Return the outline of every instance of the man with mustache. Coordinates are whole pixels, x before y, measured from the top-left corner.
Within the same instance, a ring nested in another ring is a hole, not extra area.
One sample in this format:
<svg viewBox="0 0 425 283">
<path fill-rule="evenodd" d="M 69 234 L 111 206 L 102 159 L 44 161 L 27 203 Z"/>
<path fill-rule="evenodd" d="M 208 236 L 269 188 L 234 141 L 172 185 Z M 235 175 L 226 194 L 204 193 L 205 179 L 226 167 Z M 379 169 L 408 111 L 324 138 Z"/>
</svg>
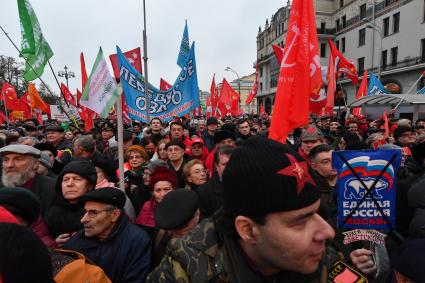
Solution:
<svg viewBox="0 0 425 283">
<path fill-rule="evenodd" d="M 18 144 L 9 145 L 0 149 L 0 155 L 2 158 L 2 174 L 1 187 L 22 187 L 28 189 L 33 193 L 34 193 L 41 203 L 41 215 L 43 216 L 46 211 L 51 205 L 55 197 L 55 179 L 37 174 L 37 172 L 39 165 L 40 150 L 30 146 Z"/>
<path fill-rule="evenodd" d="M 126 200 L 125 194 L 117 188 L 99 188 L 85 194 L 82 199 L 85 203 L 85 213 L 81 220 L 85 228 L 81 230 L 64 245 L 64 248 L 77 251 L 83 254 L 97 265 L 102 268 L 112 282 L 144 282 L 146 276 L 150 265 L 151 255 L 151 244 L 148 234 L 142 229 L 128 222 L 128 220 L 123 211 Z"/>
</svg>

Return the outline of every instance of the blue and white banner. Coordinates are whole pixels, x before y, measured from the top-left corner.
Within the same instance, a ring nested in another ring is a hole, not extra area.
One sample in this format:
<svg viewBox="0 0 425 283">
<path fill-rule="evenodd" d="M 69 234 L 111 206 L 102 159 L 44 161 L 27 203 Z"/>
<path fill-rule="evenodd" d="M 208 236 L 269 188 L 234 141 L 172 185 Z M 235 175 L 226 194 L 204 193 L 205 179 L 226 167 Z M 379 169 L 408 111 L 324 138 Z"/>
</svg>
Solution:
<svg viewBox="0 0 425 283">
<path fill-rule="evenodd" d="M 417 91 L 417 94 L 425 94 L 425 87 L 421 88 L 421 89 Z"/>
<path fill-rule="evenodd" d="M 369 82 L 368 91 L 368 95 L 373 95 L 386 94 L 387 92 L 384 87 L 382 83 L 376 76 L 373 72 L 370 72 Z"/>
<path fill-rule="evenodd" d="M 187 22 L 186 20 L 184 30 L 181 42 L 179 53 L 177 61 L 177 65 L 183 68 L 186 61 L 186 59 L 190 51 L 190 47 L 188 31 Z"/>
<path fill-rule="evenodd" d="M 338 227 L 358 229 L 366 229 L 389 230 L 395 227 L 396 173 L 401 161 L 401 150 L 366 150 L 362 151 L 339 151 L 333 152 L 333 165 L 338 173 L 338 180 L 337 184 L 338 192 Z M 365 196 L 369 189 L 372 189 L 370 194 Z M 352 172 L 356 172 L 357 176 Z"/>
<path fill-rule="evenodd" d="M 199 94 L 196 63 L 195 58 L 194 43 L 193 43 L 186 61 L 177 79 L 171 88 L 166 91 L 162 91 L 149 84 L 149 88 L 148 92 L 150 101 L 150 107 L 149 112 L 150 118 L 156 117 L 166 122 L 171 120 L 176 116 L 183 116 L 199 106 Z M 147 115 L 146 110 L 147 106 L 147 102 L 145 90 L 144 78 L 128 61 L 122 53 L 117 45 L 118 64 L 120 71 L 121 82 L 124 93 L 129 116 L 132 119 L 140 121 L 147 122 Z"/>
</svg>

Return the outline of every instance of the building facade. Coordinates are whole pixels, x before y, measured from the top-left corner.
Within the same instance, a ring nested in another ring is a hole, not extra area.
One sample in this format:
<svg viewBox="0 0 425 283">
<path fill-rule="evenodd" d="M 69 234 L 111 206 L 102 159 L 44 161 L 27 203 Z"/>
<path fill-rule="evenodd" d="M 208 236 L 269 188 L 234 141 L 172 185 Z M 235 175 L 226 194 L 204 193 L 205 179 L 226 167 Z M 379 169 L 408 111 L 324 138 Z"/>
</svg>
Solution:
<svg viewBox="0 0 425 283">
<path fill-rule="evenodd" d="M 425 68 L 425 0 L 315 0 L 316 21 L 321 61 L 323 67 L 327 66 L 330 52 L 326 39 L 331 38 L 344 56 L 355 64 L 360 79 L 366 69 L 370 72 L 374 72 L 380 78 L 388 93 L 405 93 L 412 87 L 410 93 L 414 93 L 425 85 L 425 79 L 415 83 Z M 259 71 L 259 90 L 257 95 L 258 105 L 264 104 L 266 112 L 270 113 L 273 107 L 279 73 L 279 66 L 273 52 L 272 43 L 284 47 L 290 11 L 290 3 L 279 9 L 272 17 L 270 23 L 267 19 L 264 28 L 259 28 L 257 39 L 257 59 Z M 353 85 L 345 78 L 339 78 L 337 82 L 338 87 L 334 97 L 338 100 L 335 105 L 342 104 L 342 106 L 355 100 L 358 87 Z"/>
</svg>

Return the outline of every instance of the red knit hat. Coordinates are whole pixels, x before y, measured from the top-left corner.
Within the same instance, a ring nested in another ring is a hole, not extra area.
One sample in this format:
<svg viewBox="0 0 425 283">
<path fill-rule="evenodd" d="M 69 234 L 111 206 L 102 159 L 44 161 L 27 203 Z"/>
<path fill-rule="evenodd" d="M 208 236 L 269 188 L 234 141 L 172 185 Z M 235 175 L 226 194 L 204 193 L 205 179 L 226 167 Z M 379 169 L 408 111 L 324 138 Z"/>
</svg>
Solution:
<svg viewBox="0 0 425 283">
<path fill-rule="evenodd" d="M 12 223 L 19 224 L 19 223 L 15 216 L 12 214 L 6 209 L 2 206 L 0 206 L 0 222 L 3 223 Z"/>
<path fill-rule="evenodd" d="M 172 170 L 162 166 L 155 168 L 155 170 L 150 177 L 149 186 L 152 191 L 154 187 L 157 182 L 162 181 L 166 181 L 170 182 L 173 188 L 177 188 L 178 184 L 177 176 L 175 174 Z"/>
</svg>

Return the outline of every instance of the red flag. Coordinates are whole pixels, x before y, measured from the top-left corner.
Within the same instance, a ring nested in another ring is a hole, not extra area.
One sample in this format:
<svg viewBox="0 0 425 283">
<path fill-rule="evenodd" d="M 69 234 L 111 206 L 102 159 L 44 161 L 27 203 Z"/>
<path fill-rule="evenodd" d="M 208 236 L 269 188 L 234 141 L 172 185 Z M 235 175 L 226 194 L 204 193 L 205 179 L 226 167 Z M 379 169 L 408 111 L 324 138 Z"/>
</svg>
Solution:
<svg viewBox="0 0 425 283">
<path fill-rule="evenodd" d="M 247 105 L 249 105 L 252 101 L 256 95 L 257 94 L 258 86 L 258 62 L 256 65 L 255 78 L 253 87 L 249 94 L 249 95 L 245 103 Z"/>
<path fill-rule="evenodd" d="M 215 81 L 215 75 L 214 73 L 210 88 L 210 98 L 211 116 L 215 116 L 216 112 L 217 105 L 218 101 L 218 94 L 217 87 Z M 207 107 L 208 109 L 208 106 Z"/>
<path fill-rule="evenodd" d="M 274 44 L 272 44 L 273 49 L 277 60 L 279 64 L 280 65 L 283 59 L 283 54 L 284 50 L 279 46 Z"/>
<path fill-rule="evenodd" d="M 320 57 L 318 53 L 318 40 L 317 36 L 315 14 L 312 0 L 305 0 L 303 1 L 294 1 L 291 9 L 285 46 L 283 59 L 281 65 L 279 78 L 269 136 L 272 139 L 285 143 L 288 132 L 296 128 L 307 125 L 309 121 L 310 103 L 311 96 L 319 94 L 322 83 L 320 61 Z"/>
<path fill-rule="evenodd" d="M 336 47 L 330 38 L 328 41 L 330 48 L 330 54 L 335 60 L 334 64 L 336 70 L 336 74 L 341 73 L 346 76 L 351 80 L 354 85 L 358 85 L 358 77 L 356 69 L 353 63 L 348 61 L 340 52 Z"/>
<path fill-rule="evenodd" d="M 85 123 L 85 131 L 88 132 L 94 127 L 93 116 L 94 112 L 92 110 L 81 105 L 80 105 L 78 109 L 80 117 Z M 81 98 L 81 93 L 77 88 L 77 97 L 80 96 Z"/>
<path fill-rule="evenodd" d="M 67 87 L 62 82 L 60 88 L 64 96 L 64 99 L 67 101 L 72 105 L 76 107 L 77 105 L 75 101 L 73 96 Z"/>
<path fill-rule="evenodd" d="M 336 80 L 335 73 L 336 75 L 335 64 L 335 57 L 334 59 L 332 52 L 329 56 L 328 71 L 327 80 L 328 78 L 327 95 L 326 112 L 331 112 L 333 111 L 334 103 L 334 94 L 336 90 Z"/>
<path fill-rule="evenodd" d="M 160 78 L 160 90 L 162 91 L 166 91 L 168 90 L 173 86 L 170 84 L 166 81 L 164 79 Z"/>
<path fill-rule="evenodd" d="M 362 80 L 356 96 L 356 100 L 357 100 L 365 96 L 367 96 L 368 86 L 367 80 L 368 76 L 368 72 L 366 69 L 365 72 L 363 74 Z M 352 114 L 356 115 L 356 116 L 360 115 L 362 110 L 361 107 L 357 107 L 353 108 Z"/>
<path fill-rule="evenodd" d="M 141 50 L 140 48 L 136 48 L 134 49 L 123 53 L 123 54 L 128 60 L 131 65 L 136 68 L 136 70 L 142 73 L 141 56 Z M 114 73 L 115 78 L 118 80 L 120 79 L 120 71 L 118 67 L 117 56 L 117 54 L 113 54 L 109 56 L 112 66 Z"/>
<path fill-rule="evenodd" d="M 27 92 L 25 92 L 21 97 L 19 100 L 22 112 L 23 110 L 24 112 L 24 116 L 27 118 L 31 118 L 31 108 L 30 103 L 29 96 Z"/>
<path fill-rule="evenodd" d="M 263 103 L 260 103 L 260 107 L 259 114 L 261 115 L 265 114 L 265 111 Z"/>
<path fill-rule="evenodd" d="M 80 57 L 81 71 L 82 85 L 82 89 L 84 90 L 86 83 L 88 79 L 87 73 L 85 65 L 84 55 L 81 51 Z M 77 103 L 79 104 L 80 100 L 78 99 Z M 78 91 L 77 93 L 77 99 L 78 97 Z M 81 95 L 79 96 L 81 99 Z M 81 92 L 79 93 L 81 94 Z"/>
<path fill-rule="evenodd" d="M 77 90 L 76 94 L 77 92 L 77 105 L 80 105 L 80 101 L 82 96 L 82 93 Z"/>
<path fill-rule="evenodd" d="M 122 101 L 123 118 L 123 122 L 126 124 L 130 124 L 131 122 L 131 120 L 128 114 L 128 109 L 126 103 L 125 97 L 122 93 L 121 97 Z"/>
<path fill-rule="evenodd" d="M 50 113 L 50 106 L 44 102 L 42 98 L 40 96 L 34 84 L 33 83 L 29 83 L 28 87 L 28 91 L 31 108 L 35 109 L 39 109 L 45 113 Z"/>
<path fill-rule="evenodd" d="M 212 97 L 211 96 L 207 98 L 206 103 L 206 117 L 207 119 L 212 116 L 212 105 L 211 101 Z"/>
<path fill-rule="evenodd" d="M 4 100 L 7 110 L 21 110 L 17 96 L 16 92 L 13 86 L 5 82 L 4 82 L 2 87 L 1 94 L 1 99 Z"/>
<path fill-rule="evenodd" d="M 225 78 L 223 78 L 220 95 L 218 105 L 219 109 L 220 107 L 221 115 L 225 116 L 228 112 L 229 113 L 233 115 L 239 115 L 239 93 L 233 90 L 233 89 L 230 85 Z"/>
<path fill-rule="evenodd" d="M 1 111 L 0 112 L 0 123 L 3 123 L 4 121 L 8 121 L 8 120 L 5 114 Z"/>
</svg>

